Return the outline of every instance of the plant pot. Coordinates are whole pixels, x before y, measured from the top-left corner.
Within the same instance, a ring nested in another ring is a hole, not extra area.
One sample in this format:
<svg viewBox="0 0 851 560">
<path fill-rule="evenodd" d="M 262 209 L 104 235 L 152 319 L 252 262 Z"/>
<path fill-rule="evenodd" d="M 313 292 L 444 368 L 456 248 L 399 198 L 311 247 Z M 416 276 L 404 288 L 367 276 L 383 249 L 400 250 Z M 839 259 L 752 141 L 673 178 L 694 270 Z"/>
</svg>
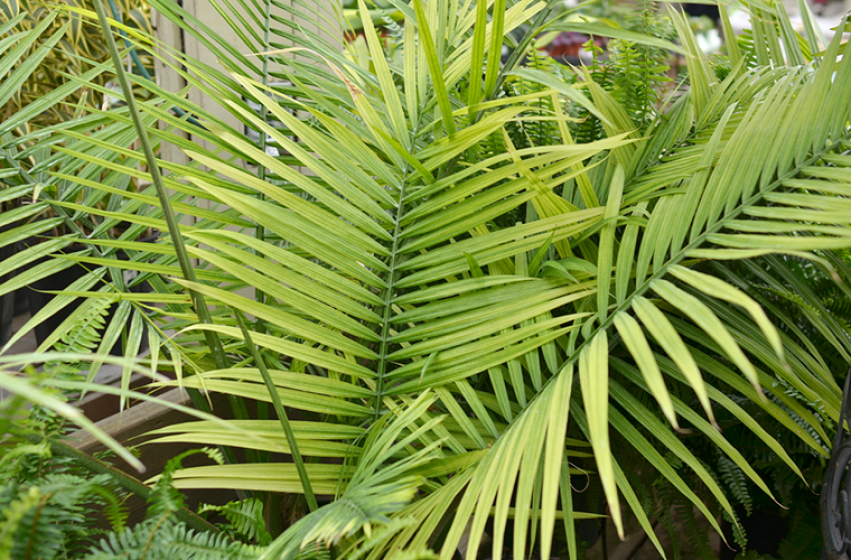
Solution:
<svg viewBox="0 0 851 560">
<path fill-rule="evenodd" d="M 56 296 L 52 292 L 65 290 L 74 282 L 87 274 L 89 270 L 81 264 L 76 264 L 57 273 L 32 283 L 27 291 L 30 313 L 34 315 L 51 301 Z M 81 303 L 81 300 L 75 300 L 65 307 L 35 327 L 35 334 L 37 342 L 40 346 Z M 147 293 L 152 291 L 150 284 L 144 282 L 130 288 L 133 293 Z M 119 356 L 123 355 L 120 340 L 110 350 L 110 355 Z M 139 352 L 146 350 L 148 346 L 147 331 L 143 331 Z M 106 317 L 107 324 L 112 320 L 117 308 L 117 304 L 113 304 L 108 310 Z M 124 270 L 124 282 L 132 281 L 138 274 L 134 271 Z M 152 243 L 159 237 L 157 233 L 137 241 Z M 121 250 L 118 254 L 118 260 L 129 260 L 128 256 Z M 83 247 L 75 248 L 66 248 L 66 252 L 80 251 Z"/>
<path fill-rule="evenodd" d="M 4 346 L 11 336 L 13 318 L 17 315 L 16 310 L 16 291 L 0 296 L 0 347 Z M 0 248 L 0 263 L 13 256 L 17 251 L 16 244 L 7 245 Z M 13 275 L 11 273 L 0 276 L 0 285 L 11 279 Z M 0 232 L 6 231 L 10 226 L 0 228 Z M 10 227 L 13 227 L 17 224 L 14 224 Z"/>
<path fill-rule="evenodd" d="M 788 527 L 786 519 L 776 510 L 755 510 L 751 516 L 747 516 L 743 509 L 737 507 L 737 513 L 748 540 L 748 551 L 754 551 L 758 554 L 774 557 L 778 554 L 779 545 L 788 533 Z M 731 524 L 725 520 L 721 525 L 730 547 L 722 545 L 719 552 L 719 560 L 732 560 L 740 553 L 733 537 L 733 530 Z"/>
<path fill-rule="evenodd" d="M 0 297 L 0 347 L 4 346 L 11 337 L 12 331 L 12 323 L 15 316 L 15 291 Z M 0 283 L 7 281 L 10 275 L 0 277 Z M 4 260 L 7 255 L 0 255 L 0 261 Z"/>
</svg>

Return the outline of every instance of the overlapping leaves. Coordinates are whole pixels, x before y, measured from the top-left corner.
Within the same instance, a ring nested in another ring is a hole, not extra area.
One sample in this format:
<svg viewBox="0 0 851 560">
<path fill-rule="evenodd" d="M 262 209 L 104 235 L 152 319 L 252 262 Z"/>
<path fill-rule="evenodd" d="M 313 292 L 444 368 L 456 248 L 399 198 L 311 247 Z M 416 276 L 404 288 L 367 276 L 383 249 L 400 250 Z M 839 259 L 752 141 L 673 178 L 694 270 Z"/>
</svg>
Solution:
<svg viewBox="0 0 851 560">
<path fill-rule="evenodd" d="M 354 63 L 328 38 L 243 2 L 216 1 L 221 14 L 247 14 L 269 31 L 261 36 L 243 19 L 231 19 L 254 58 L 211 36 L 176 4 L 153 2 L 223 57 L 226 73 L 183 58 L 189 85 L 218 100 L 232 119 L 228 122 L 151 83 L 145 85 L 158 100 L 141 106 L 155 147 L 172 142 L 189 156 L 190 164 L 160 161 L 176 212 L 194 222 L 180 227 L 196 267 L 196 282 L 183 277 L 153 187 L 128 190 L 121 185 L 151 179 L 125 144 L 134 131 L 122 110 L 90 116 L 104 127 L 88 137 L 68 130 L 50 175 L 63 194 L 50 206 L 92 223 L 87 245 L 96 253 L 72 258 L 98 269 L 61 297 L 114 297 L 151 333 L 153 367 L 166 355 L 184 386 L 262 402 L 272 400 L 261 374 L 266 366 L 283 405 L 304 415 L 293 427 L 313 487 L 328 494 L 367 488 L 404 465 L 425 479 L 414 502 L 412 486 L 401 488 L 396 521 L 414 517 L 371 553 L 377 559 L 387 548 L 419 550 L 429 545 L 453 507 L 440 555 L 450 559 L 463 536 L 473 556 L 492 517 L 494 557 L 501 553 L 509 515 L 514 517 L 514 557 L 523 557 L 539 526 L 542 557 L 548 557 L 559 516 L 571 555 L 576 554 L 569 456 L 590 443 L 614 521 L 621 531 L 621 497 L 659 547 L 639 498 L 625 475 L 611 437 L 629 442 L 643 458 L 713 522 L 712 505 L 694 493 L 664 455 L 676 457 L 691 469 L 724 511 L 733 507 L 708 468 L 696 459 L 674 431 L 686 424 L 712 442 L 762 490 L 771 491 L 714 425 L 713 405 L 725 408 L 798 473 L 784 449 L 721 386 L 755 402 L 820 454 L 823 444 L 797 423 L 803 420 L 826 442 L 819 418 L 773 384 L 777 378 L 838 416 L 838 387 L 808 341 L 777 332 L 761 307 L 723 272 L 723 262 L 776 253 L 803 254 L 851 246 L 845 202 L 851 178 L 847 154 L 851 55 L 841 57 L 839 35 L 816 65 L 777 69 L 736 67 L 724 81 L 717 80 L 681 15 L 672 14 L 688 55 L 690 89 L 639 139 L 625 113 L 604 89 L 590 85 L 591 101 L 565 86 L 539 94 L 595 106 L 611 138 L 591 144 L 574 144 L 566 133 L 549 145 L 515 149 L 503 127 L 524 117 L 525 101 L 497 96 L 495 54 L 503 33 L 545 10 L 540 3 L 520 2 L 488 19 L 488 6 L 416 1 L 398 6 L 405 16 L 403 67 L 386 58 L 374 28 L 364 25 L 372 65 Z M 302 485 L 292 464 L 256 463 L 182 470 L 177 485 L 299 492 Z M 241 441 L 206 422 L 170 427 L 159 434 L 162 440 L 246 447 L 250 452 L 293 451 L 273 421 L 251 419 L 236 407 L 237 425 L 267 435 L 263 443 Z M 327 509 L 327 532 L 305 533 L 307 520 L 286 537 L 285 557 L 306 541 L 333 542 L 370 519 L 343 518 L 338 501 Z M 387 412 L 413 414 L 402 443 L 376 462 L 367 460 Z M 140 269 L 155 291 L 139 297 L 127 293 L 112 270 Z M 504 137 L 504 152 L 482 161 L 465 161 L 468 149 L 496 135 Z M 252 338 L 262 354 L 260 367 L 233 315 L 233 309 L 254 318 Z M 558 195 L 571 178 L 582 182 L 587 207 L 579 209 Z M 212 305 L 211 321 L 202 322 L 184 293 L 191 290 Z M 146 227 L 164 232 L 154 246 L 131 241 Z M 97 235 L 121 220 L 135 225 L 118 239 Z M 205 333 L 221 340 L 228 363 L 215 362 Z M 307 17 L 307 5 L 270 3 L 292 16 Z M 168 112 L 174 104 L 203 121 L 203 129 Z M 260 131 L 260 144 L 247 140 L 238 125 Z M 432 453 L 428 463 L 408 464 L 425 449 Z M 584 163 L 593 157 L 601 169 L 591 175 Z M 697 411 L 682 398 L 686 392 L 697 397 Z M 437 396 L 425 406 L 420 395 L 428 389 Z M 270 87 L 273 79 L 287 79 L 290 85 Z M 128 29 L 139 45 L 150 40 Z M 131 260 L 110 258 L 120 248 Z M 181 132 L 207 143 L 188 143 Z M 258 115 L 243 97 L 262 106 Z M 847 336 L 835 345 L 849 351 Z"/>
</svg>

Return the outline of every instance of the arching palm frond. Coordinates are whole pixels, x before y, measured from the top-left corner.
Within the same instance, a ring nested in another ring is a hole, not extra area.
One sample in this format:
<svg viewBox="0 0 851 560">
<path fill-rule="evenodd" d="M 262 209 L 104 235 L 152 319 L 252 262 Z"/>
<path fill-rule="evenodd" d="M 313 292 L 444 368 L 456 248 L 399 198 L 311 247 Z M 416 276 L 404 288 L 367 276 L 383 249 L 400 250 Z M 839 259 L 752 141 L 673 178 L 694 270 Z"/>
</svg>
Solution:
<svg viewBox="0 0 851 560">
<path fill-rule="evenodd" d="M 559 517 L 570 556 L 577 556 L 570 459 L 590 446 L 612 518 L 622 532 L 622 499 L 661 550 L 625 463 L 630 454 L 612 444 L 617 437 L 715 524 L 717 508 L 735 515 L 727 492 L 675 432 L 687 428 L 707 439 L 759 489 L 771 490 L 715 424 L 713 407 L 722 407 L 800 476 L 784 448 L 738 402 L 751 400 L 817 453 L 826 454 L 824 418 L 838 418 L 839 387 L 807 331 L 775 327 L 779 314 L 728 264 L 779 253 L 805 257 L 850 246 L 847 200 L 851 59 L 838 34 L 821 59 L 781 68 L 740 64 L 719 81 L 680 14 L 671 14 L 688 56 L 689 89 L 649 124 L 645 137 L 612 95 L 592 82 L 573 87 L 522 69 L 513 74 L 543 84 L 527 97 L 500 96 L 499 84 L 514 68 L 499 68 L 497 57 L 505 33 L 546 12 L 546 5 L 526 0 L 513 4 L 431 2 L 393 3 L 405 18 L 402 60 L 389 59 L 362 3 L 369 62 L 347 57 L 335 42 L 239 1 L 214 2 L 222 14 L 248 14 L 264 31 L 233 15 L 231 22 L 253 57 L 210 34 L 174 3 L 154 0 L 153 5 L 219 53 L 227 73 L 180 56 L 173 68 L 228 112 L 223 119 L 153 84 L 143 84 L 153 95 L 141 108 L 153 146 L 178 145 L 190 163 L 159 161 L 175 212 L 184 219 L 179 238 L 195 261 L 193 281 L 178 264 L 176 230 L 168 227 L 154 187 L 123 192 L 99 177 L 151 180 L 126 142 L 135 132 L 124 110 L 95 114 L 105 126 L 87 138 L 70 129 L 51 176 L 75 194 L 50 203 L 105 226 L 120 221 L 164 232 L 154 245 L 131 239 L 75 238 L 95 247 L 127 251 L 130 262 L 82 254 L 72 258 L 96 269 L 70 296 L 114 297 L 128 303 L 151 334 L 154 367 L 168 357 L 185 387 L 229 394 L 237 426 L 263 434 L 263 442 L 244 441 L 203 421 L 160 429 L 158 438 L 245 448 L 249 463 L 184 469 L 174 480 L 179 487 L 221 487 L 283 492 L 306 491 L 296 463 L 260 461 L 269 450 L 303 456 L 310 485 L 319 494 L 369 493 L 401 473 L 423 477 L 416 497 L 411 486 L 394 487 L 402 497 L 380 512 L 388 527 L 369 558 L 435 547 L 448 560 L 464 538 L 471 559 L 488 529 L 498 558 L 509 540 L 518 559 L 539 539 L 542 557 L 550 556 Z M 340 542 L 342 550 L 361 551 L 376 516 L 365 510 L 346 518 L 340 501 L 294 525 L 269 555 L 289 557 L 305 541 Z M 505 128 L 529 117 L 527 101 L 550 100 L 559 134 L 550 144 L 516 148 Z M 579 102 L 600 119 L 609 138 L 588 144 L 573 143 L 562 106 Z M 295 416 L 291 440 L 276 421 L 250 417 L 240 399 L 274 403 L 269 386 Z M 99 281 L 110 269 L 139 269 L 155 290 L 140 297 Z M 670 463 L 672 456 L 690 468 L 713 500 L 700 496 Z M 818 332 L 841 352 L 849 353 L 847 334 L 833 324 Z M 779 388 L 780 381 L 819 405 L 818 413 Z M 398 442 L 381 439 L 392 415 L 399 415 Z M 584 207 L 568 202 L 564 185 L 574 179 Z M 782 285 L 806 301 L 813 296 L 788 278 Z M 241 314 L 252 317 L 251 344 L 237 321 Z M 309 17 L 308 5 L 281 8 L 299 17 Z M 242 127 L 260 132 L 260 143 L 245 138 Z M 136 43 L 150 45 L 150 38 L 128 29 Z"/>
</svg>

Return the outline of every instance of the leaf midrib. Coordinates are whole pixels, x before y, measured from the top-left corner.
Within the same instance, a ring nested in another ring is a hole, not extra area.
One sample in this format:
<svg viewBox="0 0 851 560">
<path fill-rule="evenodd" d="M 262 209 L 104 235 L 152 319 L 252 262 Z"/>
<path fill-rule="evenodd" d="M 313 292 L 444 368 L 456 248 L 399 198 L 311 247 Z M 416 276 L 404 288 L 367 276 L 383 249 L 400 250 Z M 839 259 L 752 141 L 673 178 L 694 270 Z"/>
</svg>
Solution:
<svg viewBox="0 0 851 560">
<path fill-rule="evenodd" d="M 387 369 L 390 341 L 390 333 L 395 285 L 397 280 L 398 267 L 406 256 L 400 253 L 402 221 L 405 214 L 405 206 L 403 202 L 405 197 L 405 191 L 411 174 L 406 163 L 402 170 L 404 178 L 400 183 L 397 195 L 397 203 L 394 218 L 394 229 L 392 239 L 392 246 L 388 260 L 387 282 L 383 294 L 383 310 L 381 326 L 381 340 L 378 355 L 377 372 L 377 383 L 375 392 L 374 413 L 373 421 L 377 421 L 380 417 L 384 392 L 384 385 Z M 416 138 L 416 133 L 411 135 Z"/>
<path fill-rule="evenodd" d="M 697 248 L 706 241 L 707 237 L 724 228 L 727 221 L 734 219 L 746 209 L 756 203 L 766 195 L 782 185 L 784 181 L 797 174 L 805 167 L 819 160 L 823 154 L 828 153 L 839 147 L 841 142 L 851 139 L 851 131 L 847 131 L 842 137 L 800 164 L 790 169 L 785 173 L 779 176 L 764 189 L 757 192 L 726 215 L 719 219 L 712 227 L 707 229 L 701 234 L 671 257 L 666 263 L 651 275 L 625 299 L 623 303 L 615 308 L 605 321 L 590 333 L 586 338 L 565 361 L 562 365 L 559 373 L 546 380 L 543 386 L 523 409 L 528 409 L 537 398 L 566 367 L 575 363 L 584 347 L 592 341 L 598 333 L 609 328 L 612 324 L 616 315 L 630 308 L 634 299 L 640 297 L 650 289 L 650 284 L 666 275 L 670 267 L 684 260 L 687 252 Z"/>
</svg>

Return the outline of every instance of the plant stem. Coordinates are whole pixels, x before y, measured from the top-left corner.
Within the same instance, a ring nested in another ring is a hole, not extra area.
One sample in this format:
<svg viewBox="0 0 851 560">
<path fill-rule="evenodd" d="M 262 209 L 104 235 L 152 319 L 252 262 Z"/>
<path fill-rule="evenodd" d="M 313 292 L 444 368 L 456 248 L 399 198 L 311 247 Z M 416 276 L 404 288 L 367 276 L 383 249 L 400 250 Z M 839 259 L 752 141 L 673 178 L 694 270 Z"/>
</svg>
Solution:
<svg viewBox="0 0 851 560">
<path fill-rule="evenodd" d="M 526 32 L 516 48 L 512 52 L 497 77 L 493 90 L 484 92 L 485 98 L 483 101 L 494 99 L 509 72 L 517 66 L 530 42 L 539 34 L 544 30 L 545 24 L 550 16 L 554 4 L 548 4 L 537 16 Z"/>
<path fill-rule="evenodd" d="M 401 263 L 402 258 L 400 254 L 401 222 L 404 215 L 403 203 L 405 195 L 405 183 L 403 182 L 399 190 L 398 198 L 399 202 L 395 212 L 394 221 L 393 244 L 391 250 L 386 286 L 383 295 L 384 302 L 383 309 L 381 339 L 379 352 L 378 375 L 375 397 L 373 422 L 377 421 L 381 415 L 382 405 L 384 394 L 385 377 L 387 373 L 387 357 L 390 353 L 390 321 L 392 313 L 392 302 L 398 273 L 397 268 Z"/>
<path fill-rule="evenodd" d="M 290 449 L 290 453 L 293 458 L 305 495 L 309 509 L 312 513 L 318 509 L 318 505 L 291 426 L 277 389 L 256 346 L 251 339 L 250 333 L 246 325 L 246 321 L 241 311 L 234 309 L 234 313 L 242 330 L 246 345 L 252 353 L 255 363 L 260 371 L 269 392 L 273 405 L 287 438 Z"/>
<path fill-rule="evenodd" d="M 110 25 L 101 2 L 95 0 L 94 5 L 101 26 L 104 32 L 104 38 L 112 58 L 116 76 L 128 107 L 130 116 L 139 138 L 152 179 L 158 194 L 160 203 L 182 273 L 187 280 L 196 282 L 195 274 L 189 258 L 169 196 L 164 184 L 158 163 L 140 116 L 133 92 L 124 69 L 112 34 Z M 206 341 L 212 352 L 217 367 L 224 368 L 226 363 L 222 346 L 217 334 L 210 331 L 205 331 Z M 213 323 L 203 295 L 189 289 L 200 322 L 209 324 Z"/>
<path fill-rule="evenodd" d="M 157 191 L 159 200 L 181 270 L 184 278 L 193 283 L 197 281 L 176 217 L 145 127 L 141 121 L 140 114 L 134 95 L 121 61 L 102 2 L 97 0 L 94 4 L 115 69 L 116 76 L 128 107 L 129 113 L 141 144 L 153 183 Z M 217 333 L 205 330 L 205 339 L 218 369 L 226 368 L 226 359 L 221 341 Z M 214 324 L 203 295 L 193 290 L 188 289 L 200 323 Z M 209 405 L 197 389 L 188 392 L 195 408 L 210 413 Z M 228 400 L 237 418 L 246 418 L 244 403 L 233 395 L 229 395 Z M 226 446 L 221 448 L 228 462 L 232 464 L 237 462 L 232 450 Z"/>
<path fill-rule="evenodd" d="M 268 56 L 265 55 L 269 48 L 269 38 L 271 23 L 271 0 L 266 0 L 265 8 L 264 31 L 262 75 L 262 83 L 264 90 L 268 85 Z M 259 149 L 265 153 L 267 146 L 267 134 L 262 130 L 258 130 L 259 140 Z M 258 240 L 263 241 L 265 237 L 265 227 L 261 224 L 257 224 L 255 231 L 255 236 Z M 258 162 L 258 178 L 264 182 L 266 179 L 266 166 Z M 261 121 L 265 123 L 267 118 L 268 113 L 266 105 L 260 102 L 260 115 Z M 255 287 L 255 298 L 257 302 L 264 303 L 265 295 L 263 291 Z M 265 329 L 262 319 L 258 317 L 255 321 L 257 332 L 263 333 Z M 265 195 L 261 192 L 258 196 L 261 201 L 265 200 Z"/>
</svg>

